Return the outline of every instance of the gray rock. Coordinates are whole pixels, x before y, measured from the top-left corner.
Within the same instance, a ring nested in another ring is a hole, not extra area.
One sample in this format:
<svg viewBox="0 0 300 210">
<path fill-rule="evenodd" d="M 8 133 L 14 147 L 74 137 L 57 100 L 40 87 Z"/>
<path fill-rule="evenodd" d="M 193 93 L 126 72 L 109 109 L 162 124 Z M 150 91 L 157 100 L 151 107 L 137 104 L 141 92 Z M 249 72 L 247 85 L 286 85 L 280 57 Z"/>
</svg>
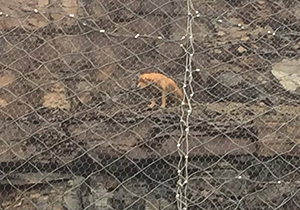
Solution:
<svg viewBox="0 0 300 210">
<path fill-rule="evenodd" d="M 274 76 L 279 80 L 281 84 L 286 90 L 291 91 L 296 91 L 300 86 L 300 59 L 296 60 L 292 60 L 284 59 L 282 61 L 273 65 L 272 71 L 271 71 Z"/>
</svg>

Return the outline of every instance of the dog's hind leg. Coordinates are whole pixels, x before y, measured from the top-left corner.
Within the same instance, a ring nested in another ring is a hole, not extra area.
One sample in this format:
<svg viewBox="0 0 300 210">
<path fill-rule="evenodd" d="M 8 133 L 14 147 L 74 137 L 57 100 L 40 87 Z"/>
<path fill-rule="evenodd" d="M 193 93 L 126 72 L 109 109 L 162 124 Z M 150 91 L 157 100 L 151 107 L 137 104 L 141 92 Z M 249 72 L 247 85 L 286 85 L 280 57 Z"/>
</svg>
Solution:
<svg viewBox="0 0 300 210">
<path fill-rule="evenodd" d="M 165 108 L 166 106 L 166 91 L 162 90 L 162 95 L 161 108 Z"/>
</svg>

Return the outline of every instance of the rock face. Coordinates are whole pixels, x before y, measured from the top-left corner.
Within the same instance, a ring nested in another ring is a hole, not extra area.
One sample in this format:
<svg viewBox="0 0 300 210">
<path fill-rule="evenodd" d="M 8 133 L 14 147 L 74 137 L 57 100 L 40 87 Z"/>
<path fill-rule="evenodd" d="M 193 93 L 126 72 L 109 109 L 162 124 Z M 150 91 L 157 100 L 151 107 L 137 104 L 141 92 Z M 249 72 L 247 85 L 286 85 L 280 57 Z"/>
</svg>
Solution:
<svg viewBox="0 0 300 210">
<path fill-rule="evenodd" d="M 0 30 L 4 30 L 20 26 L 20 21 L 22 22 L 21 26 L 29 30 L 33 30 L 44 27 L 52 21 L 56 21 L 62 23 L 62 19 L 66 19 L 64 13 L 73 16 L 77 16 L 78 14 L 79 6 L 77 0 L 56 0 L 52 1 L 46 0 L 22 0 L 10 1 L 0 0 L 1 8 L 1 12 L 6 18 L 1 20 L 0 25 Z M 66 20 L 70 23 L 75 21 Z M 27 16 L 27 18 L 23 17 Z"/>
<path fill-rule="evenodd" d="M 259 92 L 254 88 L 256 87 L 251 87 L 251 84 L 242 77 L 242 76 L 229 71 L 221 71 L 214 74 L 208 78 L 207 82 L 208 92 L 210 92 L 212 96 L 213 95 L 216 100 L 223 101 L 230 101 L 241 102 L 243 103 L 252 101 L 258 98 L 259 96 Z"/>
<path fill-rule="evenodd" d="M 299 91 L 300 83 L 300 60 L 291 60 L 285 59 L 278 63 L 275 63 L 272 69 L 272 74 L 279 80 L 281 84 L 286 90 L 295 92 L 297 91 L 298 92 Z"/>
<path fill-rule="evenodd" d="M 180 186 L 184 187 L 185 183 L 179 183 L 179 165 L 184 158 L 179 149 L 189 152 L 188 176 L 188 191 L 189 209 L 298 209 L 299 169 L 300 145 L 299 122 L 300 82 L 299 65 L 300 41 L 296 32 L 299 28 L 299 2 L 290 0 L 273 1 L 191 0 L 193 7 L 189 8 L 184 0 L 0 0 L 0 200 L 0 209 L 50 209 L 95 210 L 122 209 L 135 210 L 178 209 L 176 195 Z M 152 97 L 147 90 L 136 88 L 138 75 L 147 72 L 160 72 L 171 78 L 182 89 L 186 72 L 186 50 L 195 50 L 191 61 L 193 83 L 186 90 L 186 94 L 194 96 L 191 101 L 192 114 L 189 119 L 189 143 L 178 144 L 186 132 L 180 123 L 182 118 L 181 100 L 176 102 L 172 95 L 167 95 L 167 108 L 163 110 L 156 107 L 147 109 Z M 188 36 L 187 15 L 189 9 L 195 17 L 193 21 L 193 36 Z M 190 39 L 193 43 L 193 48 L 189 47 Z"/>
</svg>

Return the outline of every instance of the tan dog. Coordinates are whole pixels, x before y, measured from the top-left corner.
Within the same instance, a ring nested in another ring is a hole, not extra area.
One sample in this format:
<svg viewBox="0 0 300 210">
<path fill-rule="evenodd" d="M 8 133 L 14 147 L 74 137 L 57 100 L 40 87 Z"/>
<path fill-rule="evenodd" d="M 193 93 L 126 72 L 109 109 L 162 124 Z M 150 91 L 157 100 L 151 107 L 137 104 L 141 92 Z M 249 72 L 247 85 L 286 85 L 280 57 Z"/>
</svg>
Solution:
<svg viewBox="0 0 300 210">
<path fill-rule="evenodd" d="M 183 94 L 182 90 L 178 88 L 177 84 L 170 78 L 162 74 L 158 73 L 147 73 L 140 75 L 138 79 L 138 83 L 137 87 L 142 88 L 143 88 L 147 86 L 152 83 L 153 83 L 155 87 L 162 91 L 162 96 L 161 107 L 165 109 L 166 103 L 166 99 L 167 93 L 173 93 L 178 99 L 183 100 Z M 155 106 L 155 102 L 156 100 L 154 96 L 149 107 L 152 108 Z"/>
</svg>

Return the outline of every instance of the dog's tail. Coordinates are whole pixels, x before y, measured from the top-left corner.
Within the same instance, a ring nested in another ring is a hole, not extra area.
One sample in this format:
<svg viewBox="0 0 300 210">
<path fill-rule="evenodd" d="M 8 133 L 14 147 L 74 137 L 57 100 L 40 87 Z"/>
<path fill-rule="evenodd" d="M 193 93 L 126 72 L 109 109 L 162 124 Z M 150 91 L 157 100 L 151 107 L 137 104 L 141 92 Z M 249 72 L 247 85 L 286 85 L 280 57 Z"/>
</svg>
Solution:
<svg viewBox="0 0 300 210">
<path fill-rule="evenodd" d="M 176 87 L 174 93 L 176 97 L 182 101 L 184 97 L 183 92 L 180 88 Z"/>
</svg>

